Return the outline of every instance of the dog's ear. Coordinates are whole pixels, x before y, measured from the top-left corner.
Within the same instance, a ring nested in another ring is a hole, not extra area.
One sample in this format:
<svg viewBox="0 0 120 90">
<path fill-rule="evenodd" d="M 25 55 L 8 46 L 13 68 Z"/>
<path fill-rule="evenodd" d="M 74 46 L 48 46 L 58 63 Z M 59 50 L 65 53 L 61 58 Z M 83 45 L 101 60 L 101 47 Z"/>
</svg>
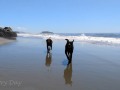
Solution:
<svg viewBox="0 0 120 90">
<path fill-rule="evenodd" d="M 64 39 L 68 42 L 70 41 L 68 39 Z"/>
<path fill-rule="evenodd" d="M 74 38 L 73 41 L 71 42 L 74 42 Z"/>
</svg>

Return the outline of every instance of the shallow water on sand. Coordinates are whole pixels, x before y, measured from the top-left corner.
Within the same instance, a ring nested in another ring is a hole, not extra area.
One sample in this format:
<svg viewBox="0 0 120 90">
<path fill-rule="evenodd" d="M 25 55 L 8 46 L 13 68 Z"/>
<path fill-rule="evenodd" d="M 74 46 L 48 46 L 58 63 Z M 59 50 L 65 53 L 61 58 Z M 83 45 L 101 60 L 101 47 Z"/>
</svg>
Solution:
<svg viewBox="0 0 120 90">
<path fill-rule="evenodd" d="M 48 56 L 47 57 L 46 50 L 46 45 L 45 40 L 41 39 L 31 38 L 18 38 L 17 41 L 12 43 L 0 46 L 0 90 L 120 90 L 120 77 L 119 79 L 120 73 L 120 47 L 108 46 L 103 45 L 99 45 L 84 43 L 80 43 L 76 42 L 74 43 L 74 47 L 73 60 L 71 65 L 67 66 L 67 59 L 64 53 L 64 49 L 66 41 L 58 40 L 53 42 L 53 47 L 52 54 Z"/>
</svg>

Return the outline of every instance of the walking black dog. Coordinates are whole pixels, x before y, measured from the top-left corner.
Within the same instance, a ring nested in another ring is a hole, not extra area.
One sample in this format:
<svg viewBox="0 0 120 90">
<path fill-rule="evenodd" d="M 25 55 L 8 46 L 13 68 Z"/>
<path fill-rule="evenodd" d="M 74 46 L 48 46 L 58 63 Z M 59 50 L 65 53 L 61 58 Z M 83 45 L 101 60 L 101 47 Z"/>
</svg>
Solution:
<svg viewBox="0 0 120 90">
<path fill-rule="evenodd" d="M 72 56 L 74 48 L 73 44 L 74 40 L 72 41 L 67 40 L 69 39 L 65 39 L 67 42 L 65 46 L 65 53 L 67 57 L 68 60 L 68 64 L 70 64 L 72 60 Z"/>
<path fill-rule="evenodd" d="M 50 50 L 52 50 L 52 46 L 53 40 L 52 42 L 51 38 L 49 38 L 46 40 L 47 48 L 47 53 L 50 53 Z"/>
</svg>

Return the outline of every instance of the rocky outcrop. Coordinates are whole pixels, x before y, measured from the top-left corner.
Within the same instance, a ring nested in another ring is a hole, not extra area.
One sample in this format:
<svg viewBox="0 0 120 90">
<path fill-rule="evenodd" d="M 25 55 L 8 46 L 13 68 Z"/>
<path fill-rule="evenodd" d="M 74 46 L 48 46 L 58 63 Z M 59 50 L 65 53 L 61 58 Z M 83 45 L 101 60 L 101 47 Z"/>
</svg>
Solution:
<svg viewBox="0 0 120 90">
<path fill-rule="evenodd" d="M 55 34 L 53 32 L 47 31 L 43 31 L 40 33 L 45 34 Z"/>
<path fill-rule="evenodd" d="M 12 38 L 17 37 L 17 33 L 13 31 L 12 30 L 10 27 L 3 27 L 5 28 L 0 27 L 0 37 L 8 38 Z"/>
</svg>

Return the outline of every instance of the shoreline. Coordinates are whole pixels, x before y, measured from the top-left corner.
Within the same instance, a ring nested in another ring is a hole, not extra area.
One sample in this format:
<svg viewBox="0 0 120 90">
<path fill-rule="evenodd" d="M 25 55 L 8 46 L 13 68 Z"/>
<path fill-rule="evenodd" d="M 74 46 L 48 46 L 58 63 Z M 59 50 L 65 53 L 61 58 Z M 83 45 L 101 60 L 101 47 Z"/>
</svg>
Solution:
<svg viewBox="0 0 120 90">
<path fill-rule="evenodd" d="M 1 45 L 12 42 L 15 40 L 11 40 L 0 37 L 0 45 Z"/>
</svg>

